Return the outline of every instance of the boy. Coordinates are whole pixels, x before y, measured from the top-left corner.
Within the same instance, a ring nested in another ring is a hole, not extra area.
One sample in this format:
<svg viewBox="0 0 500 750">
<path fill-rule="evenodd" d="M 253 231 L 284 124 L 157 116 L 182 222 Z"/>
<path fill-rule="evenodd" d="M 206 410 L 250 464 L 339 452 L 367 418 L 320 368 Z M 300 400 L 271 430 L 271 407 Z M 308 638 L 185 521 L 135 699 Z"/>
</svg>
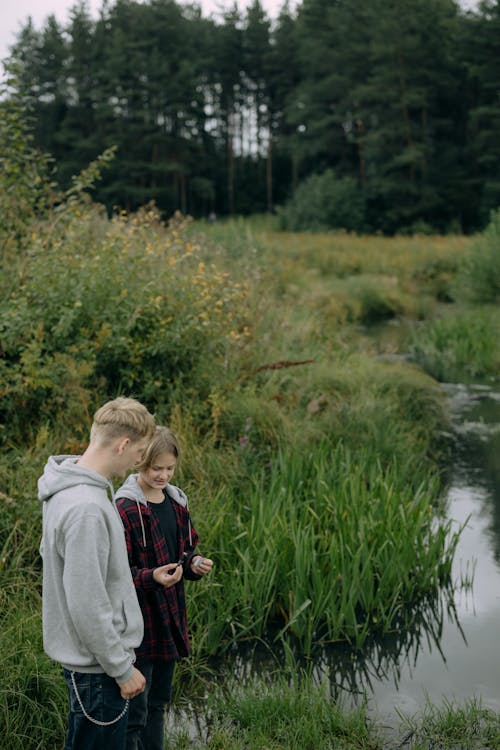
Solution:
<svg viewBox="0 0 500 750">
<path fill-rule="evenodd" d="M 82 456 L 51 456 L 38 483 L 39 499 L 43 501 L 43 535 L 40 549 L 43 559 L 43 586 L 42 609 L 44 648 L 49 656 L 62 664 L 69 693 L 70 708 L 65 750 L 123 750 L 125 746 L 128 701 L 145 689 L 145 678 L 134 666 L 135 656 L 134 649 L 142 642 L 143 622 L 129 567 L 123 527 L 115 505 L 111 477 L 124 475 L 139 462 L 155 427 L 153 416 L 135 399 L 121 397 L 105 404 L 95 413 L 88 446 Z"/>
</svg>

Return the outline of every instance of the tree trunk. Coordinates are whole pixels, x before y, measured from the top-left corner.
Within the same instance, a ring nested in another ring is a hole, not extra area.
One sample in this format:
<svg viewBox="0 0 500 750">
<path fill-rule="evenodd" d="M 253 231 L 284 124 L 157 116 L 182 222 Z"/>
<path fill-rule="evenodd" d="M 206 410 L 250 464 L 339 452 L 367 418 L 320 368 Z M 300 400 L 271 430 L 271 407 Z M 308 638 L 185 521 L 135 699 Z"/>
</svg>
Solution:
<svg viewBox="0 0 500 750">
<path fill-rule="evenodd" d="M 272 143 L 272 134 L 269 128 L 269 138 L 267 154 L 266 167 L 267 208 L 268 213 L 271 213 L 273 210 L 273 171 L 272 158 L 273 154 Z"/>
</svg>

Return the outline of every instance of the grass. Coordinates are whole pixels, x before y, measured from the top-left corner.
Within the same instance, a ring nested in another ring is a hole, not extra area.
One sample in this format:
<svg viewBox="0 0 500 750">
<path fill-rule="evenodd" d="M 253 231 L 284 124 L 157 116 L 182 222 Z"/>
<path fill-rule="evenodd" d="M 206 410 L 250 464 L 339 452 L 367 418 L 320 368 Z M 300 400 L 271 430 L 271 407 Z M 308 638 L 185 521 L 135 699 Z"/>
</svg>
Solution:
<svg viewBox="0 0 500 750">
<path fill-rule="evenodd" d="M 439 707 L 427 703 L 420 712 L 412 716 L 400 714 L 400 724 L 389 733 L 369 714 L 363 700 L 357 708 L 336 700 L 326 682 L 317 683 L 308 673 L 294 671 L 291 675 L 279 674 L 241 684 L 211 687 L 207 708 L 196 728 L 177 730 L 178 723 L 171 723 L 168 746 L 169 750 L 190 750 L 201 745 L 210 750 L 322 750 L 446 750 L 492 750 L 497 747 L 500 736 L 500 714 L 482 706 L 480 700 L 472 699 L 461 706 L 445 702 Z M 193 720 L 192 708 L 185 707 L 182 716 L 184 726 Z"/>
<path fill-rule="evenodd" d="M 450 581 L 451 563 L 458 535 L 451 533 L 447 521 L 436 522 L 431 506 L 438 501 L 440 493 L 438 477 L 424 477 L 420 482 L 410 481 L 409 466 L 394 462 L 382 467 L 374 448 L 353 453 L 341 443 L 334 448 L 327 442 L 301 455 L 280 454 L 241 490 L 218 498 L 218 506 L 204 510 L 209 520 L 203 538 L 217 565 L 217 575 L 202 588 L 190 594 L 190 620 L 207 653 L 219 651 L 223 645 L 249 637 L 265 638 L 269 628 L 278 626 L 280 635 L 292 632 L 308 655 L 316 642 L 347 640 L 359 648 L 371 632 L 385 633 L 396 627 L 404 627 L 406 603 L 419 601 Z M 226 508 L 222 516 L 218 507 Z"/>
<path fill-rule="evenodd" d="M 442 480 L 437 463 L 440 431 L 446 427 L 446 407 L 436 382 L 412 364 L 380 362 L 358 325 L 390 318 L 431 319 L 451 290 L 470 248 L 466 238 L 360 238 L 353 235 L 291 235 L 275 233 L 269 224 L 234 222 L 197 226 L 175 223 L 166 229 L 151 210 L 107 219 L 86 204 L 67 211 L 59 223 L 35 226 L 28 248 L 19 248 L 18 259 L 2 277 L 0 384 L 3 415 L 0 538 L 1 625 L 0 730 L 14 748 L 50 748 L 60 745 L 65 721 L 65 690 L 56 667 L 44 657 L 40 637 L 40 566 L 37 553 L 41 518 L 35 495 L 36 479 L 48 454 L 82 450 L 93 408 L 108 396 L 126 391 L 141 398 L 179 433 L 186 447 L 183 471 L 177 481 L 189 491 L 193 516 L 205 549 L 216 560 L 216 575 L 189 590 L 190 618 L 195 637 L 195 664 L 184 669 L 197 673 L 206 658 L 253 638 L 274 646 L 290 639 L 309 655 L 317 643 L 349 641 L 361 652 L 373 635 L 410 629 L 417 608 L 432 607 L 440 587 L 448 585 L 455 540 L 440 512 Z M 249 687 L 221 696 L 213 707 L 207 748 L 330 747 L 376 748 L 379 741 L 361 712 L 350 713 L 308 683 L 291 680 L 263 689 L 264 702 Z M 50 264 L 63 268 L 56 281 L 46 276 Z M 171 747 L 188 747 L 190 739 L 179 737 Z M 183 686 L 195 691 L 193 674 Z M 467 355 L 479 359 L 478 347 Z"/>
<path fill-rule="evenodd" d="M 500 370 L 500 307 L 491 305 L 478 308 L 462 309 L 454 315 L 449 315 L 430 321 L 416 329 L 411 340 L 410 349 L 414 359 L 437 379 L 450 382 L 459 380 L 489 377 L 497 377 Z"/>
<path fill-rule="evenodd" d="M 402 727 L 405 732 L 406 744 L 412 750 L 432 750 L 437 747 L 442 748 L 453 748 L 453 750 L 482 750 L 500 747 L 500 715 L 490 709 L 483 707 L 480 700 L 472 698 L 463 705 L 458 705 L 445 701 L 442 707 L 434 706 L 428 702 L 422 712 L 414 717 L 402 716 Z"/>
</svg>

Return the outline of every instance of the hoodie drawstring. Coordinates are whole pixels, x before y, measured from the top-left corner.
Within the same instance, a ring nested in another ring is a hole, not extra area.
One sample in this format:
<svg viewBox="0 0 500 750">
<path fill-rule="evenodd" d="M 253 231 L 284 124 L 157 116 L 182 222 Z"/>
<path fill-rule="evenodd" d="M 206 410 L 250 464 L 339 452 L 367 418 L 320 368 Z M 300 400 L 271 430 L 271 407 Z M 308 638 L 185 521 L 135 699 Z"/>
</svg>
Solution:
<svg viewBox="0 0 500 750">
<path fill-rule="evenodd" d="M 143 541 L 144 548 L 146 548 L 146 542 L 145 531 L 140 504 L 139 500 L 135 500 L 137 507 L 139 515 L 141 526 L 142 531 Z"/>
</svg>

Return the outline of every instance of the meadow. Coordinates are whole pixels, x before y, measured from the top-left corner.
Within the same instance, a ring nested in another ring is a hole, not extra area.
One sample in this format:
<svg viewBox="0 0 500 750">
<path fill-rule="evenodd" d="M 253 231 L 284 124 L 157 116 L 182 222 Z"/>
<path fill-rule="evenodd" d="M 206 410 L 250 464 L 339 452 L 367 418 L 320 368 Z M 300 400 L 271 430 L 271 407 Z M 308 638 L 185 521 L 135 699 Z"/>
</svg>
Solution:
<svg viewBox="0 0 500 750">
<path fill-rule="evenodd" d="M 495 378 L 499 365 L 498 217 L 480 237 L 363 237 L 347 234 L 289 234 L 277 232 L 270 220 L 236 220 L 206 224 L 177 215 L 165 223 L 152 205 L 134 214 L 117 213 L 110 218 L 76 187 L 55 207 L 3 226 L 0 307 L 1 482 L 0 489 L 0 731 L 9 750 L 60 747 L 65 725 L 65 690 L 57 667 L 43 655 L 40 621 L 40 509 L 35 484 L 49 453 L 78 453 L 86 444 L 93 411 L 104 401 L 119 394 L 135 395 L 180 435 L 185 457 L 176 482 L 186 489 L 203 548 L 215 560 L 215 575 L 187 591 L 194 655 L 177 671 L 176 696 L 197 695 L 216 680 L 208 662 L 244 643 L 289 644 L 311 660 L 320 644 L 346 642 L 361 650 L 367 638 L 410 627 L 416 607 L 454 589 L 450 568 L 457 539 L 444 513 L 447 412 L 439 382 L 465 372 L 477 378 Z M 332 700 L 325 686 L 314 685 L 292 660 L 289 674 L 273 675 L 269 685 L 242 685 L 212 690 L 207 748 L 382 748 L 376 727 L 368 726 L 363 707 L 353 714 Z M 497 747 L 500 717 L 472 703 L 408 720 L 408 747 L 454 747 L 453 727 L 471 722 L 477 732 L 466 747 Z M 382 351 L 370 330 L 389 321 L 406 323 L 404 339 Z M 191 746 L 181 731 L 171 744 L 173 750 Z"/>
</svg>

